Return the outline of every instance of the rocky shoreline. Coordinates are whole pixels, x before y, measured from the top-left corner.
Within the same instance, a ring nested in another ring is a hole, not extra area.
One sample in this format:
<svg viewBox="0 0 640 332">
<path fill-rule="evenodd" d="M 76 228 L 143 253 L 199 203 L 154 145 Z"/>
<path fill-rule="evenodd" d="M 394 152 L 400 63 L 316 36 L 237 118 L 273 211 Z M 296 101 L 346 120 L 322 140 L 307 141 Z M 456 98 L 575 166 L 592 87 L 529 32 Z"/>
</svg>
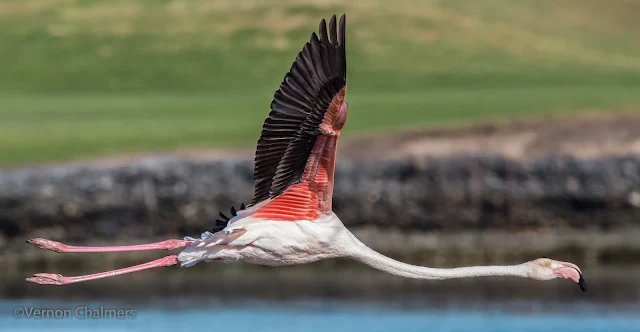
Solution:
<svg viewBox="0 0 640 332">
<path fill-rule="evenodd" d="M 610 245 L 638 250 L 640 243 L 635 236 L 623 236 L 640 228 L 640 155 L 586 159 L 557 156 L 528 161 L 517 161 L 497 156 L 467 155 L 442 158 L 418 158 L 388 161 L 378 160 L 341 160 L 336 171 L 334 210 L 349 228 L 372 239 L 377 248 L 389 246 L 380 233 L 417 234 L 437 238 L 455 237 L 456 234 L 505 234 L 505 241 L 495 238 L 483 244 L 485 250 L 508 248 L 509 234 L 552 234 L 558 239 L 549 242 L 558 246 L 563 234 L 602 234 Z M 242 158 L 223 160 L 200 160 L 172 157 L 150 157 L 124 165 L 77 165 L 49 166 L 0 171 L 0 246 L 4 255 L 23 252 L 31 249 L 15 244 L 32 237 L 46 237 L 75 243 L 100 242 L 136 242 L 172 236 L 196 235 L 212 226 L 219 212 L 227 212 L 231 206 L 249 201 L 252 195 L 252 161 Z M 575 236 L 574 245 L 587 246 L 595 241 L 593 236 L 585 238 L 585 243 L 580 244 L 582 236 Z M 410 253 L 425 249 L 424 244 L 405 247 Z M 538 251 L 551 250 L 553 246 L 538 245 Z"/>
</svg>

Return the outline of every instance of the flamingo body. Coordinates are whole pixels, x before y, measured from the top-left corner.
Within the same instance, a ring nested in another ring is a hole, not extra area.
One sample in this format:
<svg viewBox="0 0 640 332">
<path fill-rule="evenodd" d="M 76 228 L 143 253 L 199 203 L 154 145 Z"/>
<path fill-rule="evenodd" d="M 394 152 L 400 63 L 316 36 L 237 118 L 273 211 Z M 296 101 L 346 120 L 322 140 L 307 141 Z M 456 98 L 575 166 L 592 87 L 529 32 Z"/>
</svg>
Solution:
<svg viewBox="0 0 640 332">
<path fill-rule="evenodd" d="M 307 263 L 319 260 L 344 256 L 346 249 L 353 241 L 354 237 L 346 228 L 334 213 L 312 220 L 278 221 L 252 218 L 248 217 L 233 221 L 223 231 L 215 233 L 207 232 L 203 233 L 200 240 L 188 237 L 184 239 L 192 243 L 177 256 L 181 265 L 187 267 L 202 261 L 220 260 L 225 261 L 242 261 L 254 264 L 274 266 L 280 266 Z"/>
</svg>

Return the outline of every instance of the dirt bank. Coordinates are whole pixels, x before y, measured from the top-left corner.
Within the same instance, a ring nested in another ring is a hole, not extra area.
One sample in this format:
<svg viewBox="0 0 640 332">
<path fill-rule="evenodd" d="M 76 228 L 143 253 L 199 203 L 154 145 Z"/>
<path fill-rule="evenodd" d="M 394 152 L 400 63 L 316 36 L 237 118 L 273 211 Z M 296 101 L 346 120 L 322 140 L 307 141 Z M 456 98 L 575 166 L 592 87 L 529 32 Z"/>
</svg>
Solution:
<svg viewBox="0 0 640 332">
<path fill-rule="evenodd" d="M 347 136 L 340 139 L 338 151 L 339 163 L 346 160 L 389 159 L 399 160 L 420 157 L 452 157 L 464 155 L 488 155 L 501 156 L 511 160 L 530 161 L 551 156 L 566 155 L 582 159 L 640 154 L 640 110 L 636 111 L 619 111 L 608 113 L 582 113 L 578 115 L 566 115 L 532 119 L 507 120 L 502 122 L 484 123 L 464 126 L 428 128 L 424 129 L 360 135 L 349 135 L 349 128 L 344 129 Z M 252 160 L 255 146 L 245 148 L 223 149 L 185 149 L 163 154 L 161 156 L 181 159 L 209 161 L 228 159 L 241 159 Z M 133 164 L 147 158 L 153 158 L 159 154 L 142 154 L 137 153 L 71 162 L 69 166 L 112 166 Z"/>
<path fill-rule="evenodd" d="M 499 123 L 482 124 L 459 127 L 425 129 L 382 135 L 367 135 L 341 141 L 340 151 L 342 158 L 367 159 L 375 158 L 396 159 L 430 156 L 435 157 L 446 157 L 473 154 L 484 154 L 502 156 L 511 160 L 530 161 L 556 155 L 569 155 L 580 159 L 633 154 L 640 154 L 640 111 L 632 112 L 599 113 L 557 116 L 534 120 L 518 120 Z"/>
</svg>

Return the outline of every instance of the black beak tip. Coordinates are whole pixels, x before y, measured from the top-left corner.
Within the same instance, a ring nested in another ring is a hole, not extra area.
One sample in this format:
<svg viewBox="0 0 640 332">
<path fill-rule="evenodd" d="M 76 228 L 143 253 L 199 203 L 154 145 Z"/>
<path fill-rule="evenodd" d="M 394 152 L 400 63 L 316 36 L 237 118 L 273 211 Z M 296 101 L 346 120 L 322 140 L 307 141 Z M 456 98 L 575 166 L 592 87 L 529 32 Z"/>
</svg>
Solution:
<svg viewBox="0 0 640 332">
<path fill-rule="evenodd" d="M 584 278 L 582 274 L 583 273 L 580 273 L 580 277 L 578 283 L 578 284 L 580 288 L 583 292 L 586 292 L 586 283 Z"/>
</svg>

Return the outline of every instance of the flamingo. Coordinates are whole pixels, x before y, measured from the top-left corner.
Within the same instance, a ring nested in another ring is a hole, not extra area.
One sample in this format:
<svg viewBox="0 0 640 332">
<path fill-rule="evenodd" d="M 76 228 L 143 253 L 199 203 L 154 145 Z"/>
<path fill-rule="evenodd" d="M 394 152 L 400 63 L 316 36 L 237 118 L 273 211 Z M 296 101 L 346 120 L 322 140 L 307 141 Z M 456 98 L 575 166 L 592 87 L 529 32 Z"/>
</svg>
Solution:
<svg viewBox="0 0 640 332">
<path fill-rule="evenodd" d="M 202 233 L 200 238 L 188 237 L 141 245 L 96 247 L 67 245 L 59 242 L 38 238 L 26 241 L 40 248 L 62 253 L 69 252 L 112 252 L 184 249 L 178 254 L 174 254 L 146 263 L 126 268 L 88 275 L 69 277 L 58 274 L 38 273 L 26 280 L 38 284 L 61 285 L 109 277 L 143 270 L 178 265 L 189 267 L 203 261 L 239 261 L 272 266 L 299 264 L 337 257 L 348 257 L 377 269 L 400 277 L 438 280 L 456 278 L 490 276 L 511 276 L 544 280 L 560 278 L 574 280 L 584 292 L 586 285 L 579 267 L 572 263 L 542 258 L 516 265 L 459 267 L 455 268 L 432 268 L 406 264 L 378 253 L 357 239 L 344 225 L 332 209 L 332 198 L 337 139 L 347 119 L 348 105 L 345 99 L 347 85 L 345 41 L 346 18 L 343 14 L 338 23 L 334 14 L 327 25 L 323 18 L 320 22 L 318 35 L 314 32 L 297 57 L 274 96 L 268 117 L 264 123 L 255 154 L 254 195 L 250 205 L 241 205 L 238 211 L 231 207 L 231 217 L 222 214 L 212 230 Z"/>
</svg>

